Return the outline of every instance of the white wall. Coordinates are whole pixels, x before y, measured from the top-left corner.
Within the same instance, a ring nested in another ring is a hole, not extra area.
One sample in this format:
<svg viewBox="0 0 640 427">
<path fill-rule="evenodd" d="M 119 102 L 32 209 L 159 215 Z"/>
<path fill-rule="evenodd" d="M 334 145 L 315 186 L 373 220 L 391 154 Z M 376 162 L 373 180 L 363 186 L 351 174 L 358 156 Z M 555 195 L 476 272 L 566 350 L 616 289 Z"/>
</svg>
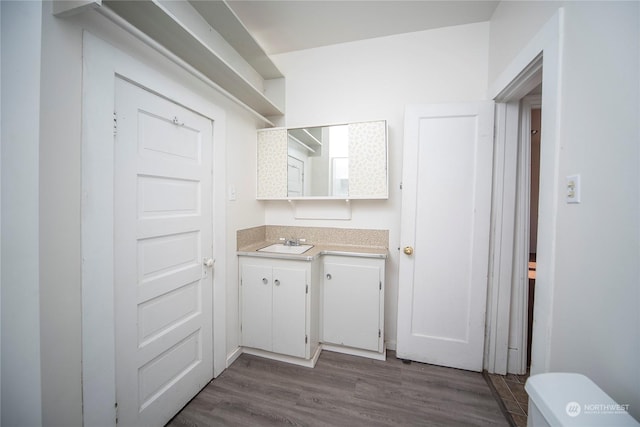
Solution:
<svg viewBox="0 0 640 427">
<path fill-rule="evenodd" d="M 227 212 L 226 254 L 228 348 L 237 345 L 237 263 L 235 255 L 235 229 L 264 224 L 264 209 L 255 199 L 255 130 L 259 125 L 251 115 L 142 44 L 94 11 L 63 19 L 51 15 L 51 3 L 45 1 L 41 17 L 16 24 L 29 38 L 12 38 L 12 46 L 31 62 L 21 67 L 19 77 L 8 79 L 5 57 L 9 53 L 3 45 L 2 77 L 3 113 L 7 111 L 4 102 L 12 102 L 16 125 L 22 133 L 20 143 L 7 145 L 5 121 L 10 118 L 3 115 L 2 206 L 18 206 L 17 201 L 27 203 L 22 210 L 2 211 L 2 266 L 2 317 L 11 316 L 11 322 L 3 321 L 3 349 L 13 347 L 22 359 L 22 365 L 3 350 L 2 370 L 3 426 L 6 417 L 12 421 L 6 425 L 40 425 L 63 425 L 82 425 L 81 350 L 81 249 L 80 245 L 81 165 L 82 31 L 87 30 L 180 82 L 197 93 L 202 94 L 226 111 L 226 145 L 227 176 L 218 178 L 236 186 L 237 200 L 223 207 Z M 8 91 L 5 82 L 22 91 L 19 95 Z M 3 19 L 11 19 L 6 13 L 6 2 L 1 2 Z M 6 286 L 19 272 L 20 276 L 11 289 Z M 23 2 L 34 8 L 39 8 L 39 2 Z M 3 41 L 9 27 L 3 20 Z M 15 226 L 15 230 L 4 232 L 7 225 Z M 12 147 L 14 151 L 7 157 L 4 151 Z M 20 245 L 7 248 L 6 241 Z M 19 412 L 23 406 L 28 413 Z M 38 271 L 38 252 L 41 260 Z M 19 233 L 20 240 L 12 236 Z"/>
<path fill-rule="evenodd" d="M 385 339 L 394 349 L 396 337 L 398 257 L 401 196 L 399 188 L 402 171 L 402 154 L 404 109 L 407 104 L 457 102 L 484 99 L 487 85 L 489 23 L 479 23 L 354 42 L 276 55 L 273 60 L 286 76 L 286 127 L 293 127 L 385 119 L 389 129 L 389 199 L 381 201 L 352 201 L 352 217 L 351 221 L 325 220 L 295 220 L 287 202 L 266 202 L 266 224 L 281 225 L 323 226 L 351 228 L 390 229 L 390 257 L 387 262 L 385 316 Z"/>
<path fill-rule="evenodd" d="M 40 84 L 40 57 L 41 35 L 40 24 L 42 9 L 40 2 L 1 2 L 2 59 L 1 104 L 2 140 L 1 165 L 2 179 L 1 249 L 2 259 L 1 296 L 1 328 L 2 363 L 0 371 L 2 379 L 1 425 L 40 425 L 42 421 L 40 386 L 40 335 L 38 249 L 38 168 Z"/>
<path fill-rule="evenodd" d="M 582 204 L 569 206 L 560 197 L 556 212 L 548 212 L 557 219 L 555 271 L 553 282 L 553 305 L 545 310 L 552 313 L 549 370 L 585 373 L 621 404 L 630 404 L 630 413 L 640 420 L 640 277 L 640 139 L 639 116 L 640 14 L 638 2 L 566 2 L 565 6 L 565 29 L 561 65 L 559 179 L 561 186 L 566 175 L 581 174 Z M 526 43 L 559 3 L 543 5 L 517 2 L 501 2 L 491 21 L 490 76 L 495 77 Z M 537 344 L 534 318 L 534 348 Z"/>
<path fill-rule="evenodd" d="M 236 230 L 264 225 L 264 206 L 256 200 L 256 174 L 257 168 L 256 141 L 256 124 L 247 115 L 227 113 L 227 182 L 229 186 L 235 186 L 237 200 L 227 202 L 227 290 L 226 294 L 227 304 L 226 322 L 227 332 L 227 356 L 240 346 L 239 333 L 239 292 L 238 263 L 236 253 Z"/>
<path fill-rule="evenodd" d="M 495 81 L 498 76 L 509 64 L 526 44 L 553 15 L 563 3 L 556 1 L 525 1 L 515 2 L 501 2 L 493 13 L 490 22 L 490 44 L 491 48 L 489 52 L 489 84 Z"/>
</svg>

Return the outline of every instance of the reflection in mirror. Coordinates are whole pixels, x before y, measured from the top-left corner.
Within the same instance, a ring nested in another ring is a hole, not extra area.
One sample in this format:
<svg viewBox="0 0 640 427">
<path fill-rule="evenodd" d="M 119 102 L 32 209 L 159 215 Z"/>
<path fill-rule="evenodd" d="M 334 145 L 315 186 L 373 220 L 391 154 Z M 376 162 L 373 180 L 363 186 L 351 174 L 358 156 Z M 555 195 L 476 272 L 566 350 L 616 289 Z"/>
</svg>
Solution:
<svg viewBox="0 0 640 427">
<path fill-rule="evenodd" d="M 311 198 L 352 199 L 388 199 L 387 148 L 387 136 L 386 121 L 375 121 L 291 129 L 280 128 L 259 130 L 257 136 L 257 199 L 307 199 Z"/>
<path fill-rule="evenodd" d="M 292 129 L 288 130 L 288 197 L 323 196 L 347 197 L 349 193 L 349 164 L 348 160 L 349 136 L 349 125 L 337 125 L 336 126 L 314 127 Z"/>
</svg>

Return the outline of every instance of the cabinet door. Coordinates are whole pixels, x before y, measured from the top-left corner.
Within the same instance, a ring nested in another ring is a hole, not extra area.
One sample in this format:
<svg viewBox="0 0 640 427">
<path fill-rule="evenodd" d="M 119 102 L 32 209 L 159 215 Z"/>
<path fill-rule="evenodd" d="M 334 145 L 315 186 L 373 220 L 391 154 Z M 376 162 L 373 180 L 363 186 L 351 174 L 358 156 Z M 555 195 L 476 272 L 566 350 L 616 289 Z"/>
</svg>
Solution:
<svg viewBox="0 0 640 427">
<path fill-rule="evenodd" d="M 380 311 L 380 268 L 376 266 L 368 266 L 333 263 L 324 263 L 324 276 L 323 341 L 330 343 L 375 351 L 379 351 Z"/>
<path fill-rule="evenodd" d="M 271 351 L 272 322 L 272 269 L 268 267 L 244 264 L 241 271 L 242 289 L 242 345 L 249 347 Z"/>
<path fill-rule="evenodd" d="M 306 329 L 306 269 L 273 268 L 273 330 L 272 334 L 273 344 L 273 352 L 299 357 L 306 357 L 305 333 Z"/>
</svg>

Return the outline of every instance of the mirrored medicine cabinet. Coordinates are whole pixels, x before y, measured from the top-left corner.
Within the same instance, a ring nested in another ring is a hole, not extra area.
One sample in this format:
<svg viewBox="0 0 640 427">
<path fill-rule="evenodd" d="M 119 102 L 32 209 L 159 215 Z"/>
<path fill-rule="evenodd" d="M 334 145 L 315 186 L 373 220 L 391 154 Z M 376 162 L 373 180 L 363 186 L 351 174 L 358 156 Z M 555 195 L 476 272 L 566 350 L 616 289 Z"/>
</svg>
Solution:
<svg viewBox="0 0 640 427">
<path fill-rule="evenodd" d="M 298 200 L 311 199 L 388 199 L 388 189 L 387 130 L 386 121 L 376 121 L 285 129 L 284 128 L 262 129 L 257 132 L 257 199 L 271 200 L 276 199 Z"/>
</svg>

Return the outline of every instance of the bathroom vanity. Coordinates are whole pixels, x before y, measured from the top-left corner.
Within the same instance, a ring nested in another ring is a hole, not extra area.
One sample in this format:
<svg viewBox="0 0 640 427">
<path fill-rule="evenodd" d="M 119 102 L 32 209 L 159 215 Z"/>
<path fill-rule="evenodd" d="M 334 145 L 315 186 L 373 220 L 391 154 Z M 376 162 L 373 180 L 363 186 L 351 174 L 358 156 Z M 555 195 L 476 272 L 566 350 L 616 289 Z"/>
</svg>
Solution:
<svg viewBox="0 0 640 427">
<path fill-rule="evenodd" d="M 300 360 L 300 365 L 313 366 L 319 354 L 319 332 L 318 317 L 319 309 L 317 276 L 318 276 L 318 260 L 297 260 L 285 259 L 290 255 L 282 255 L 282 259 L 246 255 L 239 258 L 241 308 L 241 327 L 242 345 L 256 355 L 269 356 L 263 351 L 283 356 L 285 361 Z M 297 358 L 289 360 L 285 357 Z"/>
<path fill-rule="evenodd" d="M 381 360 L 385 360 L 384 327 L 384 307 L 386 247 L 320 243 L 313 245 L 299 255 L 266 239 L 246 245 L 238 249 L 240 292 L 240 328 L 242 351 L 248 353 L 309 367 L 314 366 L 322 350 L 341 352 Z"/>
</svg>

